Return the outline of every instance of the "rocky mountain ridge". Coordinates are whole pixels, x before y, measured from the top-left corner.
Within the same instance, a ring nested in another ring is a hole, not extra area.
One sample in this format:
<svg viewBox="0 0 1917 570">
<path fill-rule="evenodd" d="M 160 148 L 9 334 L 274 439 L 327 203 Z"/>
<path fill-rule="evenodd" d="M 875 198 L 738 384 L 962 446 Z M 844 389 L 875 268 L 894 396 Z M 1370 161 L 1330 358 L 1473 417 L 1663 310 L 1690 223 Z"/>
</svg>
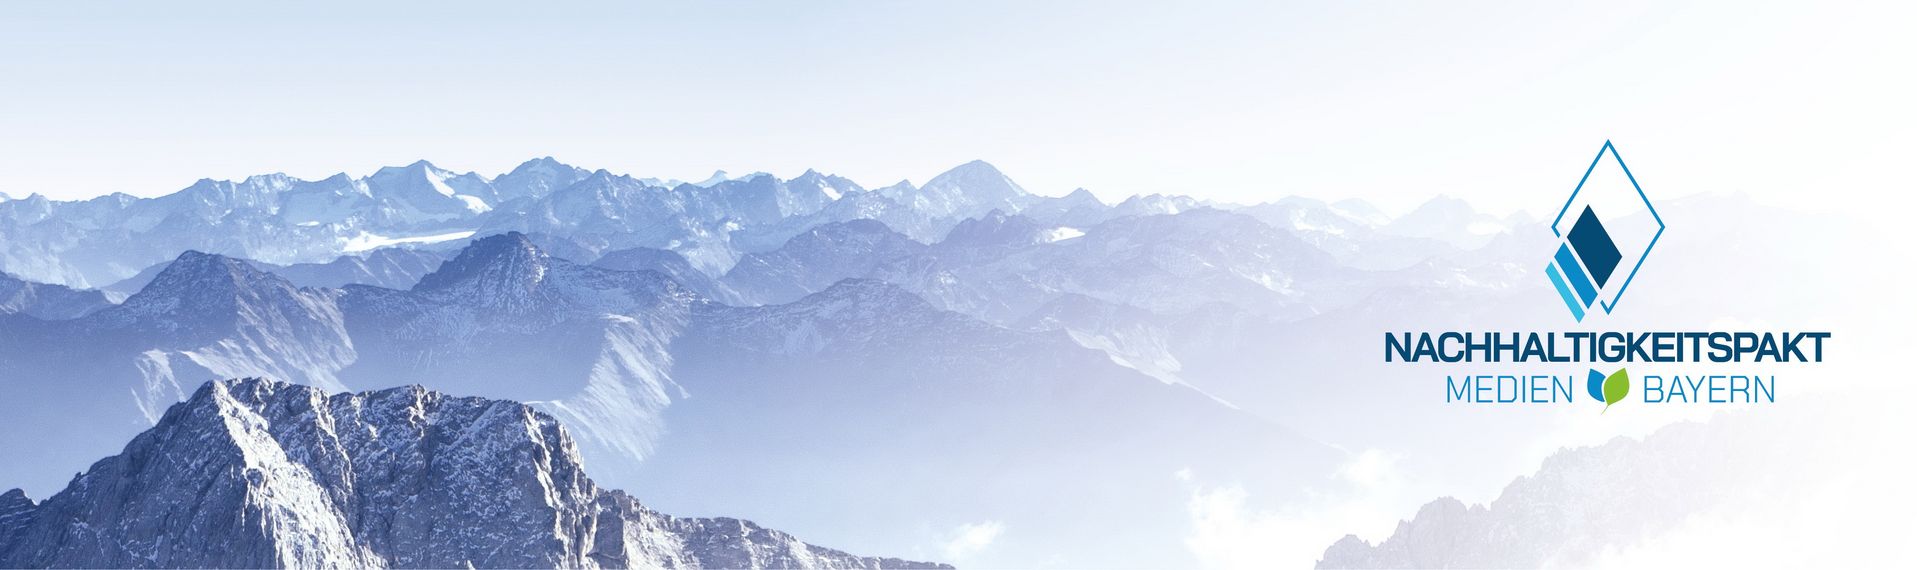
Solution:
<svg viewBox="0 0 1917 570">
<path fill-rule="evenodd" d="M 587 475 L 570 435 L 554 418 L 517 402 L 449 396 L 414 386 L 358 393 L 330 394 L 315 388 L 262 379 L 207 382 L 118 454 L 100 461 L 47 501 L 35 504 L 17 490 L 0 495 L 0 567 L 397 567 L 950 568 L 939 564 L 860 556 L 807 544 L 787 534 L 733 518 L 678 518 L 649 510 L 624 492 L 599 488 Z"/>
</svg>

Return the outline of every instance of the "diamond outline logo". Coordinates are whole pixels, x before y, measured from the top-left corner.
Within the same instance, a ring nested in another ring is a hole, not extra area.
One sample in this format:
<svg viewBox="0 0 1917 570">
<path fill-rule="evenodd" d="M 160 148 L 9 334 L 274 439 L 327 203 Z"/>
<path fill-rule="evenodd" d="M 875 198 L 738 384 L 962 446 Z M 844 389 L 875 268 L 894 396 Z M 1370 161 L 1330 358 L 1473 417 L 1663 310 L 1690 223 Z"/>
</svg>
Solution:
<svg viewBox="0 0 1917 570">
<path fill-rule="evenodd" d="M 1610 315 L 1667 227 L 1611 142 L 1607 139 L 1550 226 L 1553 234 L 1563 240 L 1546 269 L 1546 273 L 1564 302 L 1580 323 L 1586 315 L 1586 310 L 1595 303 Z M 1657 224 L 1658 230 L 1639 254 L 1623 282 L 1609 300 L 1598 300 L 1598 289 L 1604 287 L 1622 261 L 1622 254 L 1591 207 L 1583 208 L 1567 235 L 1558 229 L 1577 197 L 1607 154 L 1616 162 Z"/>
</svg>

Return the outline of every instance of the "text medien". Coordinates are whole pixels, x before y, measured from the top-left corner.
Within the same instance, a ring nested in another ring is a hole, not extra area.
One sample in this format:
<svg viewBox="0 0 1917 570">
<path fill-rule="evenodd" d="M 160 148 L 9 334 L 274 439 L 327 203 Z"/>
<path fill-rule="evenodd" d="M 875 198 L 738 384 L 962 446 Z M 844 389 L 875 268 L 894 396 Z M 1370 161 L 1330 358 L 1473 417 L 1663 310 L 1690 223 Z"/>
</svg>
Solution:
<svg viewBox="0 0 1917 570">
<path fill-rule="evenodd" d="M 1691 403 L 1776 403 L 1777 379 L 1775 375 L 1732 375 L 1646 375 L 1642 377 L 1642 401 L 1648 404 Z M 1538 375 L 1446 375 L 1446 402 L 1456 402 L 1489 404 L 1574 402 L 1580 398 L 1576 385 L 1581 381 L 1578 376 Z"/>
</svg>

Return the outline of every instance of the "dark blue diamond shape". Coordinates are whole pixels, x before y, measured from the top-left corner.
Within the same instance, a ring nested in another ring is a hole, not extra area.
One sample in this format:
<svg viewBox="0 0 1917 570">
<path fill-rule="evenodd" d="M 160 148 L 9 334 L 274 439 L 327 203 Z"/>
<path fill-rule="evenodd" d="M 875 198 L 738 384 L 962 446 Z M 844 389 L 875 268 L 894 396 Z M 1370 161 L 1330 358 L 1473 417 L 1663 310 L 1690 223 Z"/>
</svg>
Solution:
<svg viewBox="0 0 1917 570">
<path fill-rule="evenodd" d="M 1576 221 L 1566 237 L 1599 287 L 1603 287 L 1620 262 L 1622 257 L 1616 245 L 1591 208 L 1587 206 Z"/>
</svg>

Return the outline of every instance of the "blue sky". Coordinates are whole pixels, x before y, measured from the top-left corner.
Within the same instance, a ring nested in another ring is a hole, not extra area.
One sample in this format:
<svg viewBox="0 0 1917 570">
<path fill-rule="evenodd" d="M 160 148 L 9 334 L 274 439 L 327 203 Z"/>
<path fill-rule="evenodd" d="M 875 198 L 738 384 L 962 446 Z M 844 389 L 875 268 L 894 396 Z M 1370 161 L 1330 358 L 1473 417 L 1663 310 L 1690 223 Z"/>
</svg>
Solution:
<svg viewBox="0 0 1917 570">
<path fill-rule="evenodd" d="M 427 159 L 450 169 L 495 174 L 536 155 L 638 175 L 698 179 L 717 169 L 794 175 L 811 166 L 877 186 L 905 178 L 918 181 L 972 158 L 989 160 L 1038 193 L 1061 194 L 1081 185 L 1108 199 L 1162 191 L 1249 203 L 1294 194 L 1330 198 L 1359 196 L 1400 211 L 1438 193 L 1459 196 L 1493 209 L 1549 210 L 1605 139 L 1612 139 L 1648 185 L 1666 195 L 1735 190 L 1780 200 L 1807 186 L 1888 184 L 1886 162 L 1910 151 L 1913 46 L 1910 7 L 1833 4 L 1606 2 L 1573 7 L 1533 3 L 1007 2 L 874 2 L 328 3 L 8 3 L 0 18 L 0 192 L 74 198 L 114 191 L 156 196 L 205 177 L 230 178 L 275 171 L 311 178 Z"/>
</svg>

